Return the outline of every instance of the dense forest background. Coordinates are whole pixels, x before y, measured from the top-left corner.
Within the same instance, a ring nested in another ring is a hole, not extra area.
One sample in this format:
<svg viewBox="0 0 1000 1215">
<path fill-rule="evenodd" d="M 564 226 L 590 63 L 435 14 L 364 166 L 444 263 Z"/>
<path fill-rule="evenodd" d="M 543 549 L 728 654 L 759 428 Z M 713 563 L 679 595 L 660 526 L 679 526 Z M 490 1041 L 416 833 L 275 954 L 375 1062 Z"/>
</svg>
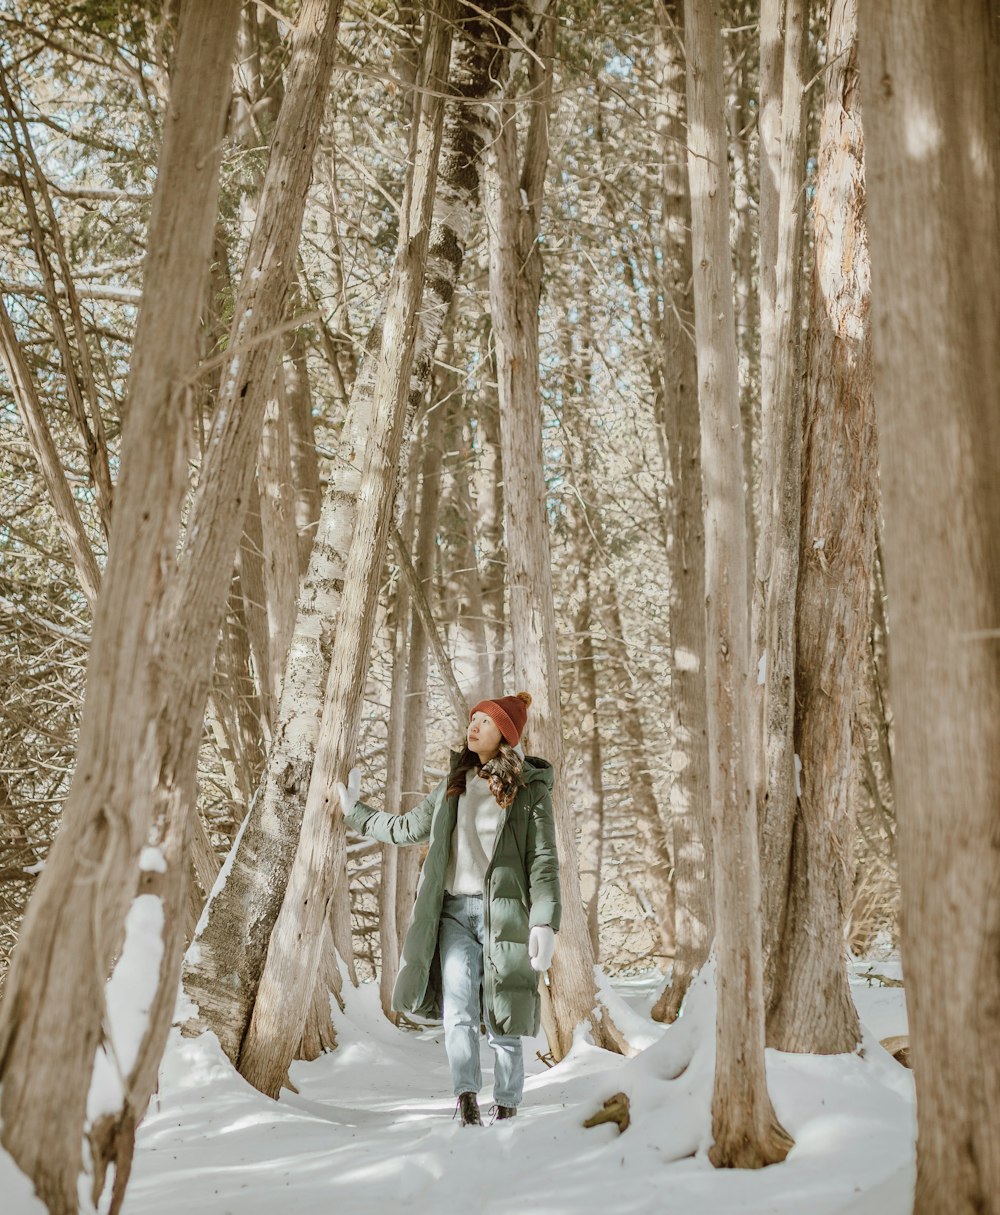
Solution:
<svg viewBox="0 0 1000 1215">
<path fill-rule="evenodd" d="M 997 677 L 1000 235 L 996 206 L 1000 85 L 995 4 L 836 0 L 406 3 L 11 0 L 0 12 L 0 817 L 0 1068 L 4 1146 L 54 1213 L 78 1209 L 78 1174 L 117 1211 L 171 1025 L 192 1039 L 213 1031 L 230 1063 L 260 1092 L 277 1098 L 293 1061 L 335 1051 L 344 984 L 376 979 L 385 1016 L 406 1030 L 389 1000 L 422 857 L 353 836 L 336 810 L 336 782 L 357 762 L 365 801 L 404 812 L 438 783 L 477 699 L 524 689 L 533 697 L 525 746 L 552 761 L 565 913 L 542 1014 L 549 1063 L 565 1059 L 582 1025 L 605 1051 L 634 1054 L 604 979 L 662 970 L 653 1019 L 673 1024 L 697 973 L 718 975 L 712 1164 L 752 1168 L 784 1160 L 793 1143 L 768 1100 L 763 1051 L 857 1053 L 862 1032 L 848 986 L 848 960 L 902 954 L 920 1114 L 917 1210 L 994 1210 L 999 1165 L 989 1129 L 1000 1031 L 996 893 Z M 943 950 L 961 983 L 934 983 Z"/>
<path fill-rule="evenodd" d="M 646 6 L 576 5 L 560 14 L 549 157 L 541 223 L 544 283 L 540 322 L 543 435 L 568 778 L 578 825 L 599 821 L 604 843 L 600 906 L 601 960 L 611 973 L 665 961 L 650 889 L 650 868 L 629 790 L 636 766 L 649 770 L 657 804 L 667 814 L 671 784 L 669 577 L 670 477 L 664 421 L 650 354 L 669 304 L 662 291 L 661 74 L 656 14 Z M 108 545 L 93 471 L 105 465 L 114 478 L 166 86 L 170 28 L 143 9 L 82 4 L 56 10 L 32 5 L 4 17 L 10 111 L 3 132 L 4 292 L 88 540 L 101 565 Z M 391 7 L 347 9 L 299 245 L 300 316 L 293 357 L 308 383 L 319 487 L 328 482 L 364 338 L 378 309 L 394 256 L 407 149 L 407 83 L 418 49 L 419 11 Z M 47 854 L 72 773 L 91 619 L 48 491 L 10 394 L 2 415 L 3 517 L 4 814 L 22 849 L 4 858 L 2 923 L 4 970 L 33 881 L 28 870 Z M 421 491 L 437 499 L 428 596 L 459 683 L 470 701 L 508 683 L 512 659 L 504 661 L 502 500 L 498 501 L 498 405 L 491 339 L 485 220 L 479 217 L 435 374 L 404 468 L 399 521 L 413 533 L 412 500 Z M 760 375 L 756 276 L 758 43 L 755 5 L 732 5 L 724 28 L 735 281 L 748 484 L 759 485 Z M 857 722 L 857 876 L 848 937 L 857 954 L 894 948 L 897 910 L 888 699 L 880 610 L 873 617 Z M 288 54 L 274 15 L 246 16 L 255 56 L 244 69 L 248 132 L 224 145 L 214 271 L 219 332 L 225 332 L 254 214 L 248 203 L 265 161 L 269 98 Z M 199 771 L 199 807 L 220 855 L 231 843 L 263 757 L 264 737 L 245 721 L 258 708 L 259 680 L 244 657 L 242 684 L 217 671 L 218 714 L 206 726 Z M 376 788 L 384 781 L 393 663 L 407 591 L 391 554 L 384 575 L 359 753 Z M 427 670 L 425 789 L 461 735 L 434 663 Z M 596 680 L 601 783 L 592 791 L 580 783 L 593 723 L 579 691 L 580 668 L 590 663 Z M 362 890 L 378 883 L 368 857 L 357 880 L 356 946 L 369 965 L 378 959 L 378 940 Z M 821 77 L 810 88 L 807 201 L 814 195 Z M 808 54 L 815 70 L 824 56 L 823 22 L 817 15 Z M 638 716 L 646 747 L 637 754 L 622 716 Z M 32 229 L 18 175 L 21 161 L 37 215 Z M 73 302 L 65 300 L 59 253 L 72 273 Z M 872 571 L 872 598 L 878 608 L 883 591 Z M 581 587 L 581 553 L 592 585 Z M 246 636 L 245 610 L 231 620 Z"/>
</svg>

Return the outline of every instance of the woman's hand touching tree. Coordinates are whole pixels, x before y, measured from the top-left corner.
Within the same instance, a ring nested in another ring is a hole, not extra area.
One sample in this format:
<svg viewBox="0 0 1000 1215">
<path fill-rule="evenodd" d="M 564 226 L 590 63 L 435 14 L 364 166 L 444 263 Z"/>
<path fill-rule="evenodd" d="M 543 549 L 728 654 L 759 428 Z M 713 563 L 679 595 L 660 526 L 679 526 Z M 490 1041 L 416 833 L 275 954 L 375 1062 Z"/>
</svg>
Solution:
<svg viewBox="0 0 1000 1215">
<path fill-rule="evenodd" d="M 348 817 L 358 803 L 360 792 L 361 773 L 359 767 L 354 767 L 349 771 L 347 786 L 339 781 L 335 783 L 335 790 L 339 804 L 344 815 Z"/>
</svg>

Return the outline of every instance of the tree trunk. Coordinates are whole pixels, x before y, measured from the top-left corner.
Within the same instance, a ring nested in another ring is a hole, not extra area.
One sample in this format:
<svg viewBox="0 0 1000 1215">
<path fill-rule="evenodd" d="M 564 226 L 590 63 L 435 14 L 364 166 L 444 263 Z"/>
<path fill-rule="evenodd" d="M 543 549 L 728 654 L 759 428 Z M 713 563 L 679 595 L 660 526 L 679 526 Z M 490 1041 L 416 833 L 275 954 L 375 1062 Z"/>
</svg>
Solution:
<svg viewBox="0 0 1000 1215">
<path fill-rule="evenodd" d="M 519 174 L 514 104 L 506 99 L 497 106 L 497 124 L 488 178 L 488 227 L 490 242 L 490 294 L 497 362 L 505 508 L 510 619 L 516 685 L 533 695 L 528 729 L 531 748 L 544 753 L 555 769 L 553 800 L 560 860 L 563 918 L 547 996 L 552 1002 L 545 1019 L 551 1055 L 558 1061 L 569 1051 L 577 1025 L 589 1022 L 595 1044 L 620 1050 L 620 1038 L 608 1015 L 595 1015 L 594 959 L 581 897 L 574 825 L 562 778 L 563 742 L 541 428 L 541 401 L 538 378 L 538 315 L 542 270 L 537 240 L 548 151 L 548 129 L 555 19 L 546 17 L 538 61 L 532 59 L 532 85 L 536 91 L 522 170 Z"/>
<path fill-rule="evenodd" d="M 408 702 L 408 664 L 410 609 L 408 582 L 399 570 L 392 595 L 390 626 L 393 645 L 386 750 L 385 806 L 402 808 L 403 744 Z M 390 844 L 382 844 L 378 891 L 379 973 L 380 997 L 383 1012 L 390 1021 L 398 1024 L 398 1015 L 391 1009 L 391 997 L 398 969 L 403 936 L 399 932 L 397 911 L 399 859 L 416 849 L 402 849 Z M 414 444 L 404 461 L 407 467 L 406 502 L 398 539 L 407 549 L 411 549 L 418 475 L 417 448 Z"/>
<path fill-rule="evenodd" d="M 869 326 L 870 276 L 864 217 L 863 148 L 857 80 L 857 0 L 833 0 L 828 11 L 826 84 L 814 209 L 814 257 L 809 334 L 800 552 L 796 612 L 796 751 L 801 761 L 801 782 L 792 838 L 786 910 L 769 999 L 767 1041 L 778 1050 L 828 1054 L 855 1050 L 861 1029 L 848 984 L 844 937 L 854 884 L 854 789 L 858 674 L 866 668 L 870 624 L 869 601 L 878 499 L 878 472 Z"/>
<path fill-rule="evenodd" d="M 758 151 L 759 169 L 758 246 L 759 341 L 761 413 L 765 418 L 772 409 L 777 352 L 777 268 L 778 264 L 780 179 L 782 155 L 782 89 L 784 69 L 784 27 L 786 0 L 760 0 L 759 31 Z M 757 517 L 762 520 L 766 512 L 761 502 L 766 489 L 761 482 L 761 500 L 758 504 Z M 752 486 L 752 469 L 747 467 L 746 472 Z"/>
<path fill-rule="evenodd" d="M 409 648 L 406 677 L 407 695 L 402 748 L 403 757 L 400 808 L 403 813 L 412 808 L 425 794 L 424 777 L 427 713 L 429 704 L 428 685 L 429 651 L 434 640 L 415 600 L 417 592 L 411 589 L 410 601 Z M 417 582 L 425 595 L 430 593 L 435 561 L 444 415 L 442 402 L 451 386 L 452 373 L 445 373 L 444 391 L 435 392 L 434 405 L 427 415 L 420 472 L 420 493 L 416 524 L 414 571 Z M 396 919 L 398 940 L 404 939 L 415 897 L 420 865 L 420 853 L 416 848 L 399 850 L 396 875 Z M 441 671 L 442 678 L 447 680 L 447 672 Z"/>
<path fill-rule="evenodd" d="M 684 0 L 688 78 L 689 166 L 697 353 L 705 507 L 706 683 L 716 930 L 717 992 L 716 1066 L 712 1110 L 714 1144 L 708 1156 L 718 1167 L 758 1167 L 784 1159 L 791 1142 L 777 1121 L 767 1092 L 764 1065 L 764 1007 L 759 925 L 760 882 L 755 814 L 750 785 L 747 677 L 748 629 L 746 522 L 742 488 L 742 448 L 729 238 L 729 194 L 722 75 L 722 52 L 718 0 Z"/>
<path fill-rule="evenodd" d="M 507 646 L 505 597 L 506 585 L 506 567 L 503 527 L 504 514 L 503 479 L 499 425 L 499 408 L 491 381 L 495 383 L 495 358 L 492 348 L 492 326 L 487 315 L 482 319 L 480 357 L 488 374 L 483 376 L 477 406 L 477 441 L 478 455 L 475 497 L 475 537 L 482 564 L 480 586 L 487 642 L 488 687 L 502 688 L 505 652 Z"/>
<path fill-rule="evenodd" d="M 139 665 L 118 679 L 131 684 L 130 727 L 141 734 L 142 762 L 128 765 L 138 783 L 136 791 L 118 786 L 101 803 L 102 810 L 122 797 L 139 820 L 132 848 L 145 844 L 135 912 L 152 893 L 160 907 L 155 988 L 145 992 L 149 1010 L 145 1031 L 124 1082 L 88 1104 L 88 1136 L 94 1163 L 95 1202 L 108 1164 L 115 1162 L 114 1209 L 122 1202 L 135 1127 L 152 1091 L 173 1008 L 179 959 L 189 810 L 195 799 L 196 766 L 219 617 L 243 520 L 241 505 L 246 500 L 260 433 L 274 340 L 254 340 L 272 330 L 283 313 L 288 266 L 297 241 L 321 109 L 332 65 L 336 12 L 318 0 L 306 0 L 294 35 L 289 100 L 275 135 L 245 272 L 238 296 L 214 425 L 181 552 L 176 553 L 186 476 L 186 438 L 177 437 L 171 502 L 173 534 L 150 546 L 158 564 L 130 594 L 130 603 L 151 599 L 147 584 L 162 584 L 158 618 L 150 625 L 140 614 L 139 629 L 156 640 L 146 660 L 148 677 Z M 157 400 L 157 409 L 192 423 L 173 403 L 193 383 L 149 355 L 143 340 L 144 305 L 133 363 L 135 380 L 142 382 L 141 359 L 150 359 L 154 386 L 167 388 L 166 401 Z M 115 650 L 129 652 L 127 632 L 133 621 L 115 619 Z M 121 962 L 127 972 L 151 951 L 140 942 Z M 168 315 L 156 318 L 156 342 L 176 320 Z M 211 164 L 220 136 L 213 128 L 205 156 Z M 108 950 L 118 948 L 120 933 L 112 916 Z M 123 729 L 113 744 L 119 765 L 129 759 L 122 751 Z M 159 517 L 155 511 L 136 506 L 145 522 Z M 201 82 L 189 81 L 188 96 L 197 95 Z M 198 304 L 185 299 L 184 305 L 197 317 Z M 145 418 L 145 440 L 157 430 Z M 141 573 L 143 566 L 132 552 L 128 557 Z M 159 444 L 153 466 L 164 464 Z M 127 897 L 127 882 L 112 883 Z M 202 299 L 203 277 L 193 276 Z M 158 481 L 146 468 L 152 488 Z"/>
<path fill-rule="evenodd" d="M 305 343 L 300 330 L 295 330 L 286 344 L 284 370 L 293 490 L 296 528 L 298 536 L 298 574 L 304 576 L 308 568 L 320 512 L 320 485 L 312 411 L 312 402 Z"/>
<path fill-rule="evenodd" d="M 888 601 L 902 920 L 902 951 L 918 1111 L 916 1215 L 996 1215 L 1000 1208 L 1000 897 L 997 809 L 1000 804 L 1000 409 L 1000 229 L 996 199 L 1000 190 L 1000 66 L 996 6 L 973 0 L 866 3 L 858 7 L 865 123 L 867 211 L 871 252 L 875 369 L 885 526 L 883 542 Z"/>
<path fill-rule="evenodd" d="M 232 1060 L 237 1058 L 250 1016 L 271 932 L 281 904 L 300 829 L 322 708 L 319 690 L 325 686 L 360 484 L 360 460 L 371 425 L 374 372 L 383 327 L 379 320 L 368 337 L 366 361 L 355 384 L 343 441 L 350 460 L 334 480 L 324 501 L 309 568 L 302 584 L 296 624 L 283 681 L 278 724 L 264 780 L 243 834 L 234 845 L 235 852 L 225 886 L 213 893 L 205 926 L 185 964 L 184 988 L 199 1010 L 185 1025 L 186 1034 L 212 1028 Z M 501 88 L 509 68 L 510 25 L 522 30 L 528 15 L 524 5 L 504 9 L 506 25 L 497 27 L 490 17 L 500 0 L 458 18 L 449 92 L 460 99 L 448 105 L 417 344 L 411 399 L 415 405 L 429 376 L 438 337 L 457 281 L 473 220 L 478 214 L 479 164 L 487 132 L 481 101 Z"/>
<path fill-rule="evenodd" d="M 186 458 L 190 420 L 182 404 L 195 353 L 199 308 L 209 270 L 218 186 L 218 170 L 239 4 L 229 0 L 208 6 L 186 3 L 182 12 L 175 79 L 155 189 L 143 299 L 135 342 L 109 559 L 94 624 L 78 762 L 61 827 L 31 901 L 0 1014 L 3 1142 L 54 1215 L 76 1212 L 86 1123 L 106 1110 L 87 1103 L 96 1052 L 101 1052 L 106 1000 L 104 984 L 113 957 L 121 948 L 127 910 L 137 896 L 153 898 L 150 947 L 168 948 L 163 933 L 175 908 L 141 891 L 148 865 L 140 866 L 140 851 L 148 841 L 161 754 L 150 738 L 151 718 L 162 702 L 158 688 L 172 581 L 162 575 L 173 568 L 187 475 Z M 125 1070 L 126 1084 L 141 1060 L 130 1056 Z M 120 1089 L 107 1095 L 112 1111 L 125 1095 Z M 102 1179 L 103 1165 L 97 1160 L 93 1179 Z M 128 1112 L 133 1123 L 145 1104 Z M 167 867 L 163 854 L 149 864 Z"/>
<path fill-rule="evenodd" d="M 296 617 L 299 577 L 299 557 L 290 444 L 289 407 L 283 365 L 279 364 L 274 380 L 274 392 L 267 405 L 259 457 L 259 490 L 264 582 L 266 596 L 269 655 L 275 699 L 272 711 L 268 719 L 269 732 L 274 729 L 280 685 Z"/>
<path fill-rule="evenodd" d="M 573 698 L 581 716 L 578 724 L 581 740 L 580 798 L 578 817 L 581 823 L 580 858 L 581 897 L 594 960 L 600 962 L 599 903 L 603 858 L 604 810 L 601 737 L 598 722 L 598 684 L 592 632 L 593 620 L 591 583 L 593 546 L 583 510 L 578 508 L 575 526 L 576 573 L 574 593 L 576 604 L 574 627 L 576 642 L 575 662 L 577 695 Z"/>
<path fill-rule="evenodd" d="M 447 516 L 450 525 L 447 529 L 453 553 L 447 567 L 445 618 L 453 622 L 453 639 L 451 647 L 456 674 L 463 692 L 472 703 L 493 694 L 489 681 L 491 668 L 483 588 L 477 556 L 478 539 L 477 520 L 470 491 L 468 465 L 471 459 L 472 449 L 465 404 L 457 393 L 445 403 L 447 432 L 444 445 L 448 453 Z"/>
<path fill-rule="evenodd" d="M 276 1097 L 285 1081 L 307 1011 L 310 984 L 314 981 L 334 882 L 344 870 L 345 826 L 342 816 L 333 812 L 334 786 L 353 761 L 366 670 L 374 627 L 375 609 L 395 495 L 397 467 L 413 387 L 411 380 L 429 243 L 451 44 L 452 0 L 443 0 L 428 12 L 426 56 L 411 146 L 412 171 L 403 204 L 396 260 L 388 296 L 374 387 L 375 410 L 365 453 L 357 516 L 345 571 L 342 603 L 332 655 L 315 762 L 311 773 L 300 838 L 285 897 L 273 929 L 248 1029 L 240 1050 L 239 1070 L 260 1091 Z M 426 382 L 427 369 L 416 380 Z"/>
<path fill-rule="evenodd" d="M 752 635 L 755 678 L 751 687 L 756 735 L 751 759 L 754 765 L 755 793 L 761 833 L 765 999 L 774 985 L 774 955 L 783 928 L 796 800 L 796 772 L 794 746 L 795 673 L 795 590 L 797 582 L 801 504 L 802 387 L 800 348 L 801 315 L 800 304 L 801 255 L 805 197 L 805 82 L 803 78 L 808 27 L 808 0 L 786 0 L 781 119 L 782 141 L 777 208 L 778 230 L 775 309 L 770 337 L 774 344 L 771 383 L 762 382 L 762 452 L 760 490 L 761 513 L 754 582 Z"/>
<path fill-rule="evenodd" d="M 700 428 L 695 348 L 690 336 L 693 325 L 690 195 L 686 162 L 684 116 L 685 71 L 681 44 L 683 4 L 658 5 L 657 57 L 660 76 L 659 121 L 663 223 L 661 238 L 665 295 L 673 307 L 664 309 L 661 359 L 664 390 L 661 425 L 666 437 L 670 483 L 670 541 L 668 546 L 672 740 L 670 802 L 674 875 L 673 961 L 670 983 L 652 1011 L 653 1018 L 670 1023 L 677 1017 L 690 982 L 709 955 L 713 932 L 710 826 L 708 816 L 708 763 L 705 682 L 705 567 Z"/>
</svg>

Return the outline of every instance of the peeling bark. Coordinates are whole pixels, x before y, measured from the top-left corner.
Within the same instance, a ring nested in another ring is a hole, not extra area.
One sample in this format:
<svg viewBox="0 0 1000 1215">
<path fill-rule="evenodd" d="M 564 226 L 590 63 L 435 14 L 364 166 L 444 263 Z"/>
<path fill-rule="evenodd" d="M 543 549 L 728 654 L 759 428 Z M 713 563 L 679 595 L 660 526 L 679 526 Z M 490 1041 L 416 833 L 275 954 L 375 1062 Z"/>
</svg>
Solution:
<svg viewBox="0 0 1000 1215">
<path fill-rule="evenodd" d="M 802 494 L 802 527 L 796 607 L 795 674 L 796 699 L 795 750 L 801 761 L 800 790 L 791 838 L 785 911 L 769 995 L 767 1042 L 779 1050 L 827 1054 L 855 1050 L 861 1029 L 848 984 L 844 935 L 853 891 L 855 738 L 859 671 L 865 670 L 870 626 L 869 602 L 878 500 L 878 457 L 873 398 L 869 315 L 870 273 L 864 215 L 863 149 L 857 76 L 857 0 L 832 0 L 828 17 L 826 86 L 814 207 L 814 259 L 810 315 Z"/>
</svg>

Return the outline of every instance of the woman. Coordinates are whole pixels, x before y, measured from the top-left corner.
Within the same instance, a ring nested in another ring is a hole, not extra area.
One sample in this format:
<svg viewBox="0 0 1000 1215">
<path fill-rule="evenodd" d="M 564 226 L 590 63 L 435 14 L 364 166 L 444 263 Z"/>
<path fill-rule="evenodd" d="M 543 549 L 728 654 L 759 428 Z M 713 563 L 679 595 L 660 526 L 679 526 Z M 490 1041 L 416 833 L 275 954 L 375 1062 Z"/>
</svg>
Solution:
<svg viewBox="0 0 1000 1215">
<path fill-rule="evenodd" d="M 482 1125 L 477 1096 L 481 1083 L 479 1026 L 482 1019 L 495 1056 L 494 1119 L 514 1117 L 523 1092 L 524 1069 L 521 1036 L 537 1034 L 541 1017 L 537 975 L 551 965 L 561 913 L 557 851 L 551 800 L 553 769 L 546 760 L 525 755 L 519 744 L 531 698 L 525 693 L 480 702 L 471 711 L 464 749 L 452 753 L 449 776 L 411 811 L 400 815 L 378 812 L 358 802 L 361 773 L 353 768 L 346 788 L 338 782 L 337 791 L 346 819 L 355 830 L 382 842 L 402 845 L 429 842 L 392 998 L 392 1009 L 444 1020 L 446 1050 L 462 1125 Z"/>
</svg>

